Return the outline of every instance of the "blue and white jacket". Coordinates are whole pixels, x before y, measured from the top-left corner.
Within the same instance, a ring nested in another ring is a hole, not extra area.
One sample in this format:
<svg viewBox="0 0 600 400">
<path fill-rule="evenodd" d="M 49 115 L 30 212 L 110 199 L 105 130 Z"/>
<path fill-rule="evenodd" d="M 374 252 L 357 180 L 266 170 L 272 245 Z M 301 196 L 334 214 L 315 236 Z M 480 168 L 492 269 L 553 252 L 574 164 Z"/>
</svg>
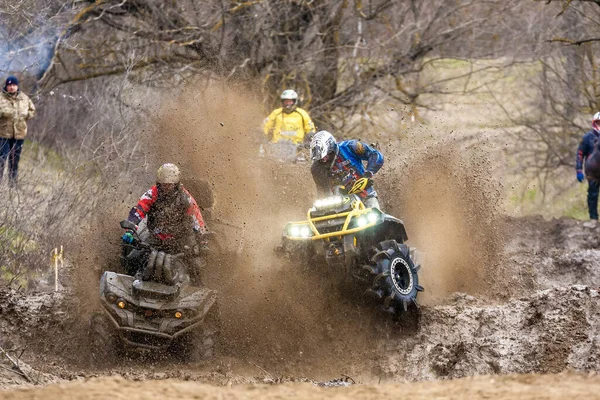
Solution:
<svg viewBox="0 0 600 400">
<path fill-rule="evenodd" d="M 373 175 L 379 171 L 384 162 L 384 158 L 381 152 L 363 142 L 356 140 L 349 140 L 338 143 L 338 155 L 332 162 L 324 163 L 317 161 L 312 164 L 311 171 L 315 182 L 320 193 L 331 193 L 331 189 L 335 186 L 340 185 L 348 185 L 352 182 L 362 177 L 366 171 L 370 171 Z M 362 198 L 378 196 L 372 186 L 359 194 Z"/>
</svg>

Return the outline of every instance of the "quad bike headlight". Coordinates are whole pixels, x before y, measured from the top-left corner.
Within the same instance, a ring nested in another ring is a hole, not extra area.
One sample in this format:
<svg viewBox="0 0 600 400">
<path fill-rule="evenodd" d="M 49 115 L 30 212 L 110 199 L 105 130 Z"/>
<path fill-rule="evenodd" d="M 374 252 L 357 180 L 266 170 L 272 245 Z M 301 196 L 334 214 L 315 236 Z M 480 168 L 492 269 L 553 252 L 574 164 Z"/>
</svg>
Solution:
<svg viewBox="0 0 600 400">
<path fill-rule="evenodd" d="M 302 238 L 307 238 L 311 236 L 311 230 L 309 226 L 307 225 L 292 225 L 289 229 L 289 235 L 293 237 Z"/>
<path fill-rule="evenodd" d="M 117 296 L 113 293 L 107 293 L 105 296 L 106 300 L 111 303 L 113 303 L 117 300 Z"/>
<path fill-rule="evenodd" d="M 361 216 L 357 218 L 356 223 L 358 227 L 362 227 L 368 224 L 369 222 L 366 216 Z"/>
<path fill-rule="evenodd" d="M 367 219 L 369 223 L 373 223 L 379 220 L 379 215 L 375 212 L 369 212 L 367 215 Z"/>
<path fill-rule="evenodd" d="M 123 300 L 121 298 L 118 302 L 117 300 L 117 307 L 121 309 L 125 309 L 127 307 L 127 303 Z"/>
<path fill-rule="evenodd" d="M 343 203 L 343 197 L 341 196 L 333 196 L 328 198 L 320 199 L 315 201 L 314 206 L 317 209 L 322 209 L 333 208 L 341 206 Z"/>
<path fill-rule="evenodd" d="M 373 211 L 366 213 L 355 218 L 355 226 L 358 227 L 363 227 L 369 224 L 370 224 L 374 223 L 378 221 L 380 217 L 378 213 Z"/>
<path fill-rule="evenodd" d="M 311 232 L 310 228 L 307 226 L 305 226 L 300 228 L 300 236 L 306 238 L 310 236 Z"/>
<path fill-rule="evenodd" d="M 174 313 L 174 317 L 178 319 L 181 319 L 183 317 L 183 313 L 181 311 L 177 311 Z"/>
</svg>

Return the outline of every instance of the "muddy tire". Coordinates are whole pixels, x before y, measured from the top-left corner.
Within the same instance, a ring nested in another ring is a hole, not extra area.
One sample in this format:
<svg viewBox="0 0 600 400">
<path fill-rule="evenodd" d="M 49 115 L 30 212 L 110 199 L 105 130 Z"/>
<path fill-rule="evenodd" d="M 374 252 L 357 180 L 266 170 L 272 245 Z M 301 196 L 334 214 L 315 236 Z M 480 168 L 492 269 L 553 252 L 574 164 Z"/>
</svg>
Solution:
<svg viewBox="0 0 600 400">
<path fill-rule="evenodd" d="M 207 316 L 201 330 L 187 336 L 174 344 L 171 350 L 176 356 L 182 360 L 190 362 L 196 362 L 209 360 L 213 358 L 218 348 L 218 342 L 220 335 L 220 315 L 217 303 L 215 304 Z"/>
<path fill-rule="evenodd" d="M 407 245 L 398 243 L 394 240 L 387 240 L 378 244 L 374 250 L 374 254 L 371 258 L 371 263 L 364 267 L 373 277 L 373 283 L 371 288 L 366 292 L 369 296 L 378 300 L 383 304 L 384 310 L 397 314 L 410 311 L 415 313 L 419 307 L 416 298 L 419 291 L 423 291 L 423 287 L 419 285 L 418 278 L 418 274 L 419 266 L 415 266 L 410 256 L 410 250 Z"/>
<path fill-rule="evenodd" d="M 190 261 L 190 267 L 188 268 L 188 272 L 190 279 L 190 283 L 192 286 L 199 287 L 203 286 L 202 276 L 207 267 L 207 261 L 205 257 L 196 257 Z"/>
<path fill-rule="evenodd" d="M 89 326 L 90 354 L 90 363 L 94 366 L 107 366 L 115 364 L 118 360 L 121 354 L 121 349 L 116 332 L 112 327 L 108 318 L 104 314 L 96 313 L 91 317 Z"/>
</svg>

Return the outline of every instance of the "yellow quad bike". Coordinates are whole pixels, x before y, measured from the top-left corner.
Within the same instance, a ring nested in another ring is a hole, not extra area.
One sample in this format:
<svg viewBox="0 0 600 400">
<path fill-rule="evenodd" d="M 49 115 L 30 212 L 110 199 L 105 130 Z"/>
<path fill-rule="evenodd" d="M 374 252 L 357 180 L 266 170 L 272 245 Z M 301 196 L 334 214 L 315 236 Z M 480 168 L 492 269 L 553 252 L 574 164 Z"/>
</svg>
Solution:
<svg viewBox="0 0 600 400">
<path fill-rule="evenodd" d="M 356 181 L 349 190 L 341 186 L 336 187 L 334 196 L 317 200 L 307 213 L 307 220 L 288 223 L 284 229 L 281 249 L 293 260 L 303 260 L 312 265 L 317 265 L 316 260 L 324 260 L 335 277 L 362 290 L 366 297 L 379 301 L 385 311 L 395 314 L 399 314 L 410 309 L 417 310 L 417 293 L 424 290 L 419 284 L 418 273 L 420 266 L 413 261 L 415 253 L 404 243 L 408 239 L 403 221 L 374 208 L 366 208 L 358 194 L 368 185 L 368 180 L 363 178 Z"/>
</svg>

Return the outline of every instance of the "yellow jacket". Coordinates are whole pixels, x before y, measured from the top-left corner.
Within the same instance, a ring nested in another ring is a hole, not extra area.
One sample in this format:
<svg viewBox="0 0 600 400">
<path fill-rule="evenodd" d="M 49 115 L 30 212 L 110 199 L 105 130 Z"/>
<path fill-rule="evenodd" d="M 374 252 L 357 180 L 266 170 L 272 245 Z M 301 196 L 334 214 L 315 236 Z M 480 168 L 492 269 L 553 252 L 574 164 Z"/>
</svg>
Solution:
<svg viewBox="0 0 600 400">
<path fill-rule="evenodd" d="M 297 108 L 292 112 L 288 114 L 283 111 L 283 108 L 277 108 L 267 118 L 264 123 L 264 132 L 270 139 L 271 143 L 276 143 L 282 139 L 291 141 L 295 144 L 301 144 L 307 134 L 315 132 L 315 127 L 307 112 L 301 108 Z"/>
<path fill-rule="evenodd" d="M 0 92 L 0 138 L 9 139 L 24 139 L 27 134 L 27 125 L 26 121 L 35 115 L 35 107 L 29 97 L 20 91 L 16 96 L 12 96 L 5 92 Z"/>
</svg>

